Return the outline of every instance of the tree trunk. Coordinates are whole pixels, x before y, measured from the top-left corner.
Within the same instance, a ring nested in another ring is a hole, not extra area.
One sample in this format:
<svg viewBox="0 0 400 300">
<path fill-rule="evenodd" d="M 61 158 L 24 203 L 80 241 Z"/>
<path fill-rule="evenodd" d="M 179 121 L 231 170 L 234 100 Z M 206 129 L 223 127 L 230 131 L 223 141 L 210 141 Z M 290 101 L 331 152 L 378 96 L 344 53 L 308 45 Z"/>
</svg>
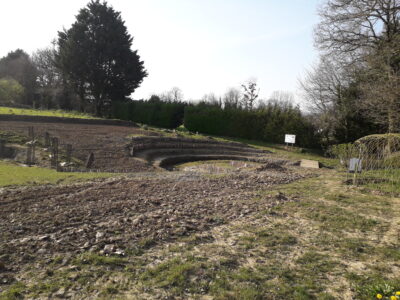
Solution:
<svg viewBox="0 0 400 300">
<path fill-rule="evenodd" d="M 102 106 L 101 103 L 102 103 L 100 98 L 97 98 L 96 96 L 95 103 L 95 115 L 99 117 L 101 116 L 101 110 Z"/>
</svg>

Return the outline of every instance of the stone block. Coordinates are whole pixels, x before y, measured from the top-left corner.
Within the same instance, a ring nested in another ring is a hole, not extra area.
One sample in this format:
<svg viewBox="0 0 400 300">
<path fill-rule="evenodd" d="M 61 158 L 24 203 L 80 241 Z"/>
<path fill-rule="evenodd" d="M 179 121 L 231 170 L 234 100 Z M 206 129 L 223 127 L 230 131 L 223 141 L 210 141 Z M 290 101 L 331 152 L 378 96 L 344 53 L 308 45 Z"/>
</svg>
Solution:
<svg viewBox="0 0 400 300">
<path fill-rule="evenodd" d="M 320 168 L 319 163 L 318 161 L 303 159 L 302 158 L 300 165 L 301 167 L 306 168 L 311 168 L 318 169 Z"/>
</svg>

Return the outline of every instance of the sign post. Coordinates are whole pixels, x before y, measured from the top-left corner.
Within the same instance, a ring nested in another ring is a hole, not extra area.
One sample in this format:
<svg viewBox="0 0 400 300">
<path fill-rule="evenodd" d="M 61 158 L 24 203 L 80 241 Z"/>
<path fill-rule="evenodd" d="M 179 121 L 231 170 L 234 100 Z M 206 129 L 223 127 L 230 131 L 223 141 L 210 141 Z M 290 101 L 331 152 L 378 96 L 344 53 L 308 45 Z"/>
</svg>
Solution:
<svg viewBox="0 0 400 300">
<path fill-rule="evenodd" d="M 285 134 L 285 142 L 287 147 L 289 145 L 287 144 L 292 144 L 292 147 L 295 143 L 296 137 L 296 135 L 289 134 Z"/>
</svg>

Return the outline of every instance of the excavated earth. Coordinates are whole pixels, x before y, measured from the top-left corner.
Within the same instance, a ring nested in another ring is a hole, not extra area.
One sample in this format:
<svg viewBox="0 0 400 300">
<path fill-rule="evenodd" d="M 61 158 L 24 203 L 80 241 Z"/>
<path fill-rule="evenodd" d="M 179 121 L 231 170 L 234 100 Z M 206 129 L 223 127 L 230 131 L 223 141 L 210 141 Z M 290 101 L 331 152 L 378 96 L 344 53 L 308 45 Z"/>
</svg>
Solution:
<svg viewBox="0 0 400 300">
<path fill-rule="evenodd" d="M 284 166 L 278 170 L 270 169 L 249 172 L 244 169 L 213 178 L 191 172 L 170 172 L 156 173 L 140 176 L 106 179 L 66 186 L 47 186 L 12 188 L 3 188 L 0 193 L 0 274 L 6 282 L 25 267 L 39 261 L 60 255 L 73 255 L 87 251 L 92 251 L 97 253 L 122 255 L 127 251 L 134 249 L 144 240 L 153 243 L 160 243 L 198 231 L 203 231 L 215 226 L 252 214 L 288 200 L 284 197 L 263 196 L 259 191 L 266 190 L 275 185 L 288 183 L 307 176 Z"/>
</svg>

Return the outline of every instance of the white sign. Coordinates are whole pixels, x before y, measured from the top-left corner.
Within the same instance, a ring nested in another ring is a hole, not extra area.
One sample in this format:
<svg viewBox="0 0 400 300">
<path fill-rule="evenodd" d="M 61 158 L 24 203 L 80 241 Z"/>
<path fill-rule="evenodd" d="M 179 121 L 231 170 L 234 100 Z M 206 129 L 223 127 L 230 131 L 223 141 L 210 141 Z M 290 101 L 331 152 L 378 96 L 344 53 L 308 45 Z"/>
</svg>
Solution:
<svg viewBox="0 0 400 300">
<path fill-rule="evenodd" d="M 285 143 L 295 144 L 296 135 L 286 134 L 285 137 Z"/>
</svg>

